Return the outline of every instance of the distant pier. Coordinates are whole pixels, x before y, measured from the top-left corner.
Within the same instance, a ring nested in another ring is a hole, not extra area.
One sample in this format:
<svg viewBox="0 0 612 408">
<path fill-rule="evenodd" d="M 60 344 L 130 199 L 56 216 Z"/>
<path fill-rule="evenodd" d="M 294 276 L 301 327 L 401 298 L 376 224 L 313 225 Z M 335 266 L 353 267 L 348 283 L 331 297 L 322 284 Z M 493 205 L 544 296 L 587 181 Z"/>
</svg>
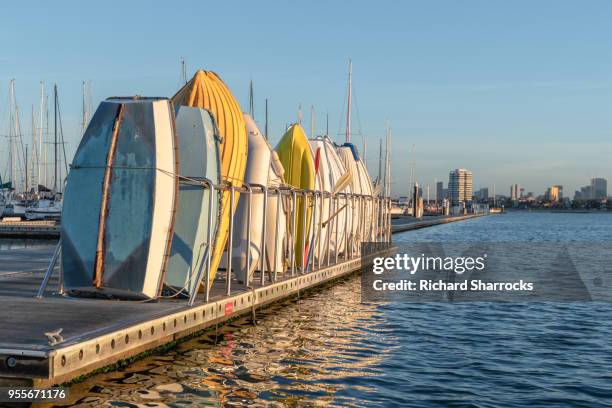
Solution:
<svg viewBox="0 0 612 408">
<path fill-rule="evenodd" d="M 418 219 L 411 217 L 405 217 L 397 219 L 393 219 L 392 222 L 391 229 L 393 234 L 413 230 L 459 221 L 485 216 L 487 214 L 466 214 L 468 215 L 454 216 L 437 216 L 425 217 Z"/>
<path fill-rule="evenodd" d="M 61 228 L 60 224 L 54 221 L 0 221 L 0 238 L 37 238 L 41 239 L 44 238 L 55 239 L 59 238 Z"/>
</svg>

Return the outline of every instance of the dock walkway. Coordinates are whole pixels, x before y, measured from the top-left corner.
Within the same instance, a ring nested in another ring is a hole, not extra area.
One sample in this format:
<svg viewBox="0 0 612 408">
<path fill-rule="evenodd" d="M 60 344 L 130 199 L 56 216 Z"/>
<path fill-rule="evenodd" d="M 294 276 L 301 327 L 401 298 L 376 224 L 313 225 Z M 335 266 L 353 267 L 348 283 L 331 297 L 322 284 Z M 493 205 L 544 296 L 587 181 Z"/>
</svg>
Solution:
<svg viewBox="0 0 612 408">
<path fill-rule="evenodd" d="M 255 313 L 258 308 L 355 271 L 362 267 L 362 259 L 357 257 L 301 275 L 280 277 L 276 283 L 268 283 L 264 286 L 257 284 L 250 288 L 232 283 L 231 294 L 227 297 L 222 273 L 216 281 L 210 302 L 198 299 L 193 307 L 189 307 L 185 299 L 166 299 L 155 302 L 137 302 L 91 299 L 77 299 L 58 295 L 55 291 L 58 285 L 57 277 L 51 278 L 44 298 L 38 300 L 35 296 L 54 248 L 48 247 L 0 252 L 0 385 L 22 385 L 47 386 L 68 381 L 93 371 L 177 340 L 211 326 L 247 313 Z M 61 343 L 52 344 L 45 334 L 61 330 Z"/>
<path fill-rule="evenodd" d="M 487 214 L 466 214 L 468 215 L 456 216 L 429 216 L 418 219 L 410 217 L 404 217 L 397 219 L 393 219 L 391 227 L 393 234 L 422 228 L 454 222 L 485 216 Z"/>
<path fill-rule="evenodd" d="M 54 221 L 0 221 L 0 237 L 15 238 L 59 238 L 60 234 L 61 226 Z"/>
</svg>

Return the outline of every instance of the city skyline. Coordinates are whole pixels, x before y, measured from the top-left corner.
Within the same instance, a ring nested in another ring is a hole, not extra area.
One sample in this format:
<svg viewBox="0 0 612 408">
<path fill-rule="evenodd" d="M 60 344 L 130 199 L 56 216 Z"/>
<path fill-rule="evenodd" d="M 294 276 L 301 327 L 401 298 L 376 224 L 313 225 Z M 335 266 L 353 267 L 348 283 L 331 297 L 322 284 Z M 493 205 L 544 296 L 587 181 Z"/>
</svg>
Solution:
<svg viewBox="0 0 612 408">
<path fill-rule="evenodd" d="M 411 173 L 411 148 L 415 145 L 415 178 L 423 187 L 445 179 L 449 168 L 467 167 L 475 173 L 474 188 L 495 186 L 498 192 L 517 182 L 531 192 L 542 191 L 554 184 L 562 184 L 568 192 L 577 190 L 591 177 L 611 178 L 612 125 L 607 108 L 612 98 L 612 59 L 605 46 L 612 38 L 608 23 L 612 17 L 612 4 L 600 0 L 588 4 L 526 1 L 492 5 L 485 1 L 447 2 L 442 5 L 388 2 L 379 7 L 321 3 L 300 9 L 300 19 L 286 17 L 295 14 L 295 7 L 284 3 L 264 4 L 249 9 L 237 4 L 202 5 L 193 1 L 182 8 L 138 2 L 120 4 L 126 12 L 117 14 L 109 4 L 91 4 L 86 10 L 76 2 L 30 5 L 12 4 L 2 6 L 6 20 L 0 30 L 5 39 L 29 26 L 28 34 L 7 42 L 0 60 L 0 134 L 5 134 L 9 80 L 15 78 L 23 128 L 28 129 L 31 105 L 37 106 L 40 81 L 45 81 L 49 95 L 54 82 L 58 84 L 69 158 L 80 140 L 81 81 L 92 80 L 94 109 L 104 97 L 133 94 L 171 96 L 181 84 L 181 57 L 186 59 L 188 76 L 198 68 L 218 71 L 247 111 L 249 80 L 254 80 L 256 120 L 263 120 L 264 99 L 269 98 L 271 143 L 277 143 L 286 124 L 297 120 L 298 106 L 302 106 L 304 126 L 310 134 L 310 106 L 315 108 L 317 134 L 325 131 L 327 113 L 332 139 L 342 142 L 348 58 L 353 60 L 355 107 L 353 140 L 363 155 L 362 134 L 367 136 L 368 167 L 373 178 L 377 175 L 378 142 L 389 119 L 392 130 L 392 190 L 394 195 L 406 195 L 410 189 L 398 176 Z M 211 18 L 201 25 L 200 14 L 233 17 L 234 24 L 228 27 L 226 18 Z M 159 28 L 180 21 L 171 35 Z M 376 32 L 359 28 L 375 22 L 380 24 Z M 222 33 L 220 39 L 208 41 L 212 33 Z M 133 24 L 133 15 L 141 16 L 141 24 Z M 0 158 L 6 156 L 6 148 L 0 148 Z M 133 43 L 141 44 L 135 54 Z M 115 29 L 107 29 L 111 20 Z"/>
<path fill-rule="evenodd" d="M 470 201 L 465 198 L 470 194 L 477 201 L 491 199 L 495 197 L 504 197 L 512 201 L 517 201 L 524 198 L 540 199 L 558 201 L 565 199 L 572 200 L 603 200 L 608 198 L 607 179 L 600 177 L 594 177 L 590 179 L 588 184 L 574 191 L 565 190 L 563 184 L 554 184 L 549 186 L 543 191 L 529 191 L 518 183 L 510 184 L 508 193 L 495 187 L 483 186 L 475 187 L 473 183 L 473 173 L 469 170 L 461 168 L 450 171 L 447 183 L 436 180 L 433 190 L 432 200 L 439 202 L 448 197 L 452 203 Z M 430 185 L 422 185 L 418 190 L 427 189 Z M 400 198 L 408 198 L 408 196 L 400 196 Z"/>
</svg>

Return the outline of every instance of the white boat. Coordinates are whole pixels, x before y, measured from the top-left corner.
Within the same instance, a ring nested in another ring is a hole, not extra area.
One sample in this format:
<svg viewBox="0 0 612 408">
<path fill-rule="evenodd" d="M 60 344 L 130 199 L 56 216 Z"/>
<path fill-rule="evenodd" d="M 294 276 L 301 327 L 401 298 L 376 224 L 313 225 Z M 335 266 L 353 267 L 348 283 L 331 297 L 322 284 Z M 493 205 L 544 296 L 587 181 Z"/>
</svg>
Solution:
<svg viewBox="0 0 612 408">
<path fill-rule="evenodd" d="M 288 201 L 284 199 L 279 203 L 276 195 L 269 194 L 264 209 L 264 196 L 255 189 L 251 201 L 251 220 L 263 220 L 265 211 L 266 220 L 265 224 L 266 232 L 265 267 L 267 272 L 283 273 L 286 263 L 285 254 L 288 243 L 287 230 Z M 248 222 L 248 202 L 247 198 L 241 198 L 234 216 L 232 266 L 238 280 L 246 283 L 247 272 L 250 278 L 254 271 L 261 269 L 261 259 L 263 228 L 263 222 Z M 269 189 L 277 188 L 283 185 L 284 170 L 276 152 L 272 148 L 260 131 L 249 114 L 244 115 L 248 133 L 248 157 L 244 180 L 248 184 L 265 186 Z M 251 240 L 248 252 L 247 251 L 249 224 Z M 249 272 L 246 263 L 247 252 L 250 257 Z"/>
<path fill-rule="evenodd" d="M 24 201 L 15 199 L 10 199 L 6 204 L 4 210 L 2 214 L 3 217 L 12 217 L 25 218 L 26 205 Z"/>
<path fill-rule="evenodd" d="M 334 194 L 351 192 L 350 179 L 345 176 L 347 172 L 329 137 L 325 136 L 309 140 L 315 162 L 316 171 L 315 190 Z M 324 260 L 329 251 L 341 253 L 345 247 L 344 233 L 345 229 L 345 221 L 347 217 L 352 217 L 349 206 L 343 208 L 342 198 L 333 201 L 330 197 L 323 197 L 322 205 L 317 205 L 316 211 L 316 218 L 322 220 L 318 242 L 315 242 L 314 260 Z M 347 210 L 349 214 L 345 214 Z"/>
<path fill-rule="evenodd" d="M 360 201 L 356 199 L 351 204 L 353 213 L 352 222 L 349 226 L 350 230 L 350 241 L 353 251 L 359 251 L 359 245 L 363 242 L 373 241 L 374 220 L 375 212 L 374 207 L 371 200 L 367 199 Z M 369 175 L 362 160 L 359 157 L 356 147 L 351 143 L 346 143 L 338 148 L 338 153 L 347 169 L 352 175 L 351 189 L 353 194 L 360 194 L 369 197 L 373 197 L 373 186 Z"/>
<path fill-rule="evenodd" d="M 5 196 L 1 193 L 0 194 L 0 218 L 4 213 L 4 212 L 6 205 L 6 200 Z"/>
<path fill-rule="evenodd" d="M 37 201 L 34 205 L 30 206 L 25 209 L 25 218 L 29 220 L 60 220 L 61 218 L 62 204 L 61 200 L 56 200 L 42 199 Z"/>
</svg>

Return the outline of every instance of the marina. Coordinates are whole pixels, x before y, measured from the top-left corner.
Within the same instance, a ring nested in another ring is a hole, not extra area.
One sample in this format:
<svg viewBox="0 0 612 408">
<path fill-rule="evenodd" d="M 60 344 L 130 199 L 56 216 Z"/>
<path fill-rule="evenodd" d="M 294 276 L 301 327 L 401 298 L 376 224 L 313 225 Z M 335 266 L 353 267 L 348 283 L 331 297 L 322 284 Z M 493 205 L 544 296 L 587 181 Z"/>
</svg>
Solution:
<svg viewBox="0 0 612 408">
<path fill-rule="evenodd" d="M 0 408 L 375 407 L 612 407 L 612 258 L 611 127 L 609 111 L 611 57 L 605 46 L 611 38 L 612 3 L 446 2 L 316 3 L 305 6 L 284 2 L 122 2 L 120 8 L 106 2 L 5 2 L 0 72 Z"/>
<path fill-rule="evenodd" d="M 248 286 L 233 281 L 228 285 L 226 273 L 222 270 L 215 280 L 206 303 L 204 294 L 200 293 L 191 307 L 181 299 L 161 299 L 157 302 L 123 302 L 114 300 L 76 299 L 63 296 L 58 266 L 50 279 L 44 292 L 38 297 L 41 283 L 54 251 L 49 246 L 44 248 L 31 248 L 0 252 L 0 320 L 5 339 L 0 344 L 0 384 L 47 386 L 68 382 L 97 370 L 166 346 L 210 328 L 241 316 L 255 316 L 260 310 L 273 303 L 297 296 L 302 292 L 361 270 L 371 257 L 352 256 L 345 259 L 341 256 L 337 264 L 323 265 L 313 271 L 302 274 L 277 276 L 277 281 L 261 283 L 261 275 L 256 273 Z M 429 220 L 425 223 L 416 221 L 408 224 L 414 229 L 468 219 L 474 217 L 449 217 L 450 219 Z M 406 222 L 391 226 L 393 235 L 406 226 Z M 390 247 L 376 254 L 382 256 L 393 253 L 394 249 Z M 75 301 L 79 307 L 74 309 Z"/>
<path fill-rule="evenodd" d="M 274 149 L 248 113 L 244 115 L 231 92 L 215 72 L 198 70 L 172 98 L 110 97 L 101 103 L 86 128 L 71 164 L 59 204 L 39 202 L 22 206 L 27 219 L 61 212 L 61 221 L 19 221 L 17 214 L 0 225 L 0 235 L 16 237 L 60 238 L 54 247 L 34 248 L 1 252 L 0 289 L 0 384 L 50 386 L 68 382 L 100 369 L 173 344 L 186 337 L 245 314 L 254 317 L 261 308 L 362 269 L 375 257 L 392 252 L 389 188 L 390 176 L 388 157 L 385 164 L 385 176 L 372 181 L 355 145 L 350 142 L 350 99 L 345 143 L 339 147 L 328 136 L 308 137 L 299 122 L 291 125 Z M 351 85 L 351 68 L 349 63 L 349 94 Z"/>
</svg>

